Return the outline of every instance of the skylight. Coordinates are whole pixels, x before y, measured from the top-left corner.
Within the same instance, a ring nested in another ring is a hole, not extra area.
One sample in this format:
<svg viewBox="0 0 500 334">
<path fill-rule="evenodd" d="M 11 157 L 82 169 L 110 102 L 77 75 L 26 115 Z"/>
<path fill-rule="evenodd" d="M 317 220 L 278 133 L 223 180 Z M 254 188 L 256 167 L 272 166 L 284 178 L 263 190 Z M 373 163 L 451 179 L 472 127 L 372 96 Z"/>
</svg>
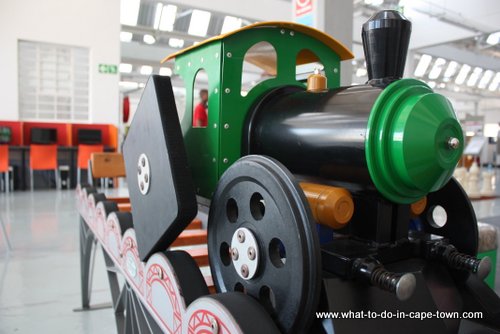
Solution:
<svg viewBox="0 0 500 334">
<path fill-rule="evenodd" d="M 160 23 L 159 24 L 159 30 L 166 31 L 173 31 L 174 23 L 176 18 L 177 10 L 177 6 L 173 5 L 165 5 L 167 6 L 163 6 Z"/>
<path fill-rule="evenodd" d="M 468 65 L 464 64 L 461 68 L 458 75 L 455 80 L 455 83 L 458 84 L 463 84 L 465 81 L 471 69 L 472 68 Z"/>
<path fill-rule="evenodd" d="M 483 75 L 480 81 L 479 80 L 478 88 L 483 89 L 485 89 L 492 78 L 493 78 L 494 72 L 490 70 L 487 70 Z"/>
<path fill-rule="evenodd" d="M 457 71 L 459 65 L 457 62 L 453 61 L 451 61 L 448 65 L 444 73 L 444 80 L 447 81 L 453 76 L 454 76 Z"/>
<path fill-rule="evenodd" d="M 477 82 L 480 76 L 483 71 L 483 69 L 479 67 L 475 67 L 473 71 L 467 82 L 467 86 L 471 87 L 475 85 L 476 85 Z"/>
<path fill-rule="evenodd" d="M 441 73 L 442 69 L 442 68 L 446 62 L 446 60 L 442 58 L 438 58 L 434 63 L 432 69 L 429 74 L 429 79 L 437 79 Z"/>
<path fill-rule="evenodd" d="M 429 65 L 432 59 L 433 58 L 429 55 L 423 54 L 425 55 L 422 55 L 418 64 L 415 70 L 414 75 L 418 77 L 422 77 L 426 72 Z"/>
<path fill-rule="evenodd" d="M 231 16 L 225 16 L 221 32 L 221 34 L 225 34 L 231 31 L 241 28 L 242 24 L 242 19 Z"/>
<path fill-rule="evenodd" d="M 162 3 L 158 3 L 156 6 L 154 21 L 154 23 L 153 25 L 154 29 L 158 29 L 160 24 L 160 22 L 162 15 L 163 4 Z"/>
<path fill-rule="evenodd" d="M 192 11 L 190 23 L 188 30 L 188 33 L 191 35 L 203 37 L 206 36 L 211 16 L 211 13 L 206 11 L 196 9 Z"/>
<path fill-rule="evenodd" d="M 495 45 L 500 43 L 500 31 L 498 32 L 496 32 L 489 35 L 486 41 L 486 43 L 491 45 Z"/>
<path fill-rule="evenodd" d="M 120 20 L 121 24 L 126 25 L 133 25 L 133 26 L 137 25 L 138 16 L 140 5 L 140 0 L 121 0 L 120 5 L 121 5 L 120 12 Z"/>
<path fill-rule="evenodd" d="M 500 83 L 500 72 L 497 72 L 494 78 L 490 84 L 488 88 L 491 91 L 495 91 L 498 87 Z"/>
</svg>

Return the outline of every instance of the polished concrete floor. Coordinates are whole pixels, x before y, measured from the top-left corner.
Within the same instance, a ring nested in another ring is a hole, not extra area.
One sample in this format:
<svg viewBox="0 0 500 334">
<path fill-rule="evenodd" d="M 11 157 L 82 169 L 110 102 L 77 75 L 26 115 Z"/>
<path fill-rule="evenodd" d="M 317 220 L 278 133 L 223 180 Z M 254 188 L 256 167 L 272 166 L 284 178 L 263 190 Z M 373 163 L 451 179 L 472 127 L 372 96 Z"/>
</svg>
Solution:
<svg viewBox="0 0 500 334">
<path fill-rule="evenodd" d="M 4 224 L 12 249 L 8 251 L 4 231 L 0 228 L 0 333 L 115 333 L 115 326 L 113 312 L 110 308 L 85 312 L 74 312 L 80 305 L 78 225 L 78 218 L 74 201 L 74 191 L 39 191 L 32 192 L 17 192 L 7 195 L 0 192 L 0 218 Z M 99 304 L 111 301 L 102 257 L 98 252 L 95 267 L 93 302 Z M 496 226 L 500 229 L 500 199 L 473 202 L 478 219 L 499 216 Z M 500 281 L 497 276 L 496 291 L 500 293 Z M 498 271 L 500 277 L 500 262 Z"/>
<path fill-rule="evenodd" d="M 74 201 L 74 191 L 49 191 L 18 192 L 8 195 L 0 192 L 0 218 L 3 222 L 13 250 L 8 253 L 3 231 L 0 227 L 0 333 L 116 333 L 113 311 L 108 309 L 85 312 L 76 312 L 72 310 L 80 307 L 78 218 Z M 97 252 L 95 271 L 93 301 L 99 304 L 111 301 L 102 256 Z"/>
</svg>

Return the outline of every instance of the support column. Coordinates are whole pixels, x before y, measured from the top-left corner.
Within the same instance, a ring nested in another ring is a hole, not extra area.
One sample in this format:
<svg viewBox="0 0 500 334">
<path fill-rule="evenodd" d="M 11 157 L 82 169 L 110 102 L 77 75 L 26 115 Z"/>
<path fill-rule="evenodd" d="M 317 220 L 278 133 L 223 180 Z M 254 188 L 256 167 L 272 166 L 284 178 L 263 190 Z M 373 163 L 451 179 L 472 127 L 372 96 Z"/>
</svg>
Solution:
<svg viewBox="0 0 500 334">
<path fill-rule="evenodd" d="M 352 49 L 353 24 L 354 6 L 352 1 L 338 0 L 292 0 L 292 16 L 295 22 L 311 26 L 328 34 L 344 44 L 347 48 Z M 353 67 L 350 60 L 341 62 L 341 85 L 343 86 L 352 84 Z"/>
</svg>

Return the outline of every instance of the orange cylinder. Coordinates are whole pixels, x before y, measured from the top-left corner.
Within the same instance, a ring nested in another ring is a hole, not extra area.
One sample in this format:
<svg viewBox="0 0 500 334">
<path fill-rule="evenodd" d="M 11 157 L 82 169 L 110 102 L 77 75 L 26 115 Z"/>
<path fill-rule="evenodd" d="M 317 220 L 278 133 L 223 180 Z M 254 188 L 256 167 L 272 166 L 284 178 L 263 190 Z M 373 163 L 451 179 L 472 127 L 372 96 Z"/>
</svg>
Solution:
<svg viewBox="0 0 500 334">
<path fill-rule="evenodd" d="M 318 223 L 336 229 L 344 227 L 351 219 L 354 211 L 354 205 L 351 194 L 346 189 L 317 184 L 307 183 L 299 183 L 304 192 L 309 203 L 314 217 Z"/>
<path fill-rule="evenodd" d="M 425 210 L 427 203 L 427 199 L 428 198 L 424 197 L 422 198 L 416 202 L 415 202 L 410 205 L 410 212 L 412 217 L 416 217 L 423 213 L 424 209 Z"/>
<path fill-rule="evenodd" d="M 314 74 L 310 75 L 307 79 L 307 91 L 312 92 L 324 92 L 327 88 L 327 80 L 326 76 L 322 74 L 317 70 L 316 70 Z"/>
</svg>

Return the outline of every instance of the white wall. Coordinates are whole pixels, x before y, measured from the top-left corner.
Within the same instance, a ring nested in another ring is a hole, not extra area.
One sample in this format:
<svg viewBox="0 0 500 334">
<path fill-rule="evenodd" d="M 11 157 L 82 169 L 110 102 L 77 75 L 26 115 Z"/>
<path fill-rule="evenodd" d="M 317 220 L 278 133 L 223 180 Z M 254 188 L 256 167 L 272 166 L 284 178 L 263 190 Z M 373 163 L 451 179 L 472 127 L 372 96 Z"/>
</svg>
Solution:
<svg viewBox="0 0 500 334">
<path fill-rule="evenodd" d="M 0 0 L 0 120 L 19 120 L 18 105 L 18 85 L 17 44 L 19 39 L 86 47 L 90 48 L 90 114 L 92 123 L 105 123 L 118 124 L 119 102 L 118 74 L 102 74 L 98 72 L 98 64 L 120 64 L 120 0 L 28 0 L 16 1 Z"/>
</svg>

